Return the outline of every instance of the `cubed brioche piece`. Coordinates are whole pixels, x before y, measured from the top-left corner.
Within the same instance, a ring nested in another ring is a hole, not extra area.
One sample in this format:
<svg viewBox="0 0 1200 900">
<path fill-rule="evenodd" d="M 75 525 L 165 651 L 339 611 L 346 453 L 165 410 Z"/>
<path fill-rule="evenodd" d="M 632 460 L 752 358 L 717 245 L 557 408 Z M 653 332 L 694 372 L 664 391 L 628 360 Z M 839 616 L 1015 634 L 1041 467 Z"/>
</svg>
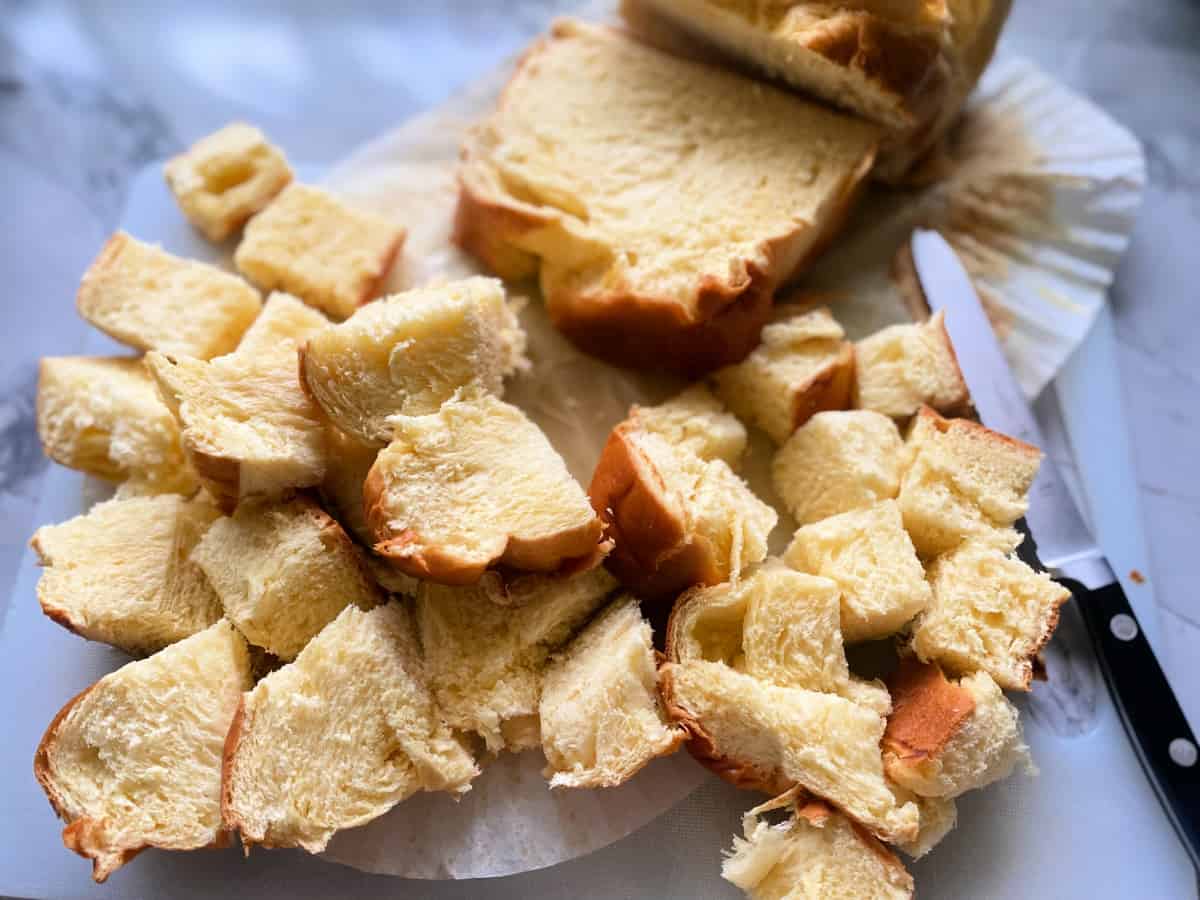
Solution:
<svg viewBox="0 0 1200 900">
<path fill-rule="evenodd" d="M 77 310 L 84 319 L 118 341 L 135 348 L 206 359 L 232 351 L 261 308 L 260 294 L 242 279 L 210 265 L 174 256 L 155 246 L 138 241 L 123 231 L 112 236 L 84 275 L 77 296 Z"/>
<path fill-rule="evenodd" d="M 232 517 L 222 517 L 211 526 L 193 553 L 194 562 L 202 569 L 221 600 L 225 613 L 249 642 L 285 661 L 293 660 L 306 644 L 349 604 L 368 610 L 383 599 L 358 550 L 338 524 L 309 498 L 299 497 L 286 502 L 250 501 L 239 504 Z"/>
<path fill-rule="evenodd" d="M 499 395 L 503 390 L 503 377 L 513 373 L 513 336 L 522 329 L 507 303 L 501 282 L 493 279 L 473 278 L 395 294 L 361 308 L 344 322 L 314 335 L 301 349 L 301 373 L 307 390 L 337 426 L 364 444 L 382 446 L 390 441 L 393 429 L 386 419 L 393 415 L 423 415 L 437 412 L 441 405 L 469 386 Z"/>
<path fill-rule="evenodd" d="M 854 372 L 854 347 L 844 339 L 844 331 L 825 307 L 783 316 L 762 330 L 762 342 L 745 360 L 715 373 L 716 390 L 723 402 L 741 419 L 762 429 L 778 444 L 784 443 L 795 430 L 820 411 L 844 409 L 850 406 Z"/>
<path fill-rule="evenodd" d="M 942 797 L 922 797 L 913 795 L 920 814 L 920 822 L 918 836 L 911 841 L 901 842 L 896 845 L 901 851 L 914 860 L 924 857 L 942 841 L 957 824 L 957 807 L 953 799 Z"/>
<path fill-rule="evenodd" d="M 799 528 L 784 556 L 785 562 L 801 571 L 830 578 L 837 583 L 841 591 L 841 622 L 844 639 L 849 642 L 879 639 L 896 633 L 930 604 L 930 591 L 923 569 L 903 524 L 897 502 L 886 500 L 873 506 L 840 514 Z"/>
<path fill-rule="evenodd" d="M 1035 447 L 965 419 L 946 419 L 924 406 L 914 421 L 907 440 L 911 462 L 901 482 L 899 501 L 905 525 L 920 555 L 927 559 L 952 549 L 968 538 L 1010 550 L 1021 541 L 1011 526 L 1027 511 L 1027 494 L 1040 465 L 1041 452 Z"/>
<path fill-rule="evenodd" d="M 871 411 L 821 411 L 793 433 L 780 448 L 771 463 L 774 488 L 799 526 L 852 510 L 865 508 L 887 499 L 895 499 L 898 494 L 904 462 L 904 444 L 894 423 L 885 416 Z"/>
<path fill-rule="evenodd" d="M 957 683 L 947 681 L 938 666 L 907 657 L 888 682 L 894 705 L 882 742 L 885 770 L 892 780 L 920 796 L 952 798 L 1008 777 L 1019 764 L 1032 767 L 1028 749 L 1023 742 L 1017 709 L 1007 700 L 996 683 L 985 671 L 961 678 Z"/>
<path fill-rule="evenodd" d="M 211 241 L 223 241 L 275 198 L 292 181 L 292 171 L 282 151 L 270 143 L 259 129 L 244 123 L 234 122 L 199 140 L 186 151 L 168 161 L 163 170 L 167 183 L 188 220 Z"/>
<path fill-rule="evenodd" d="M 660 435 L 667 443 L 707 461 L 721 459 L 736 472 L 746 451 L 748 437 L 745 428 L 736 416 L 726 410 L 719 400 L 703 384 L 694 384 L 668 400 L 654 406 L 633 406 L 629 416 L 642 430 Z"/>
<path fill-rule="evenodd" d="M 105 642 L 136 656 L 147 655 L 202 630 L 222 618 L 221 603 L 193 559 L 193 549 L 220 512 L 206 500 L 165 494 L 105 501 L 65 523 L 39 528 L 31 542 L 43 569 L 37 588 L 38 600 L 45 615 L 84 638 Z"/>
<path fill-rule="evenodd" d="M 310 338 L 331 325 L 330 321 L 321 313 L 289 294 L 276 291 L 269 295 L 260 314 L 246 331 L 236 349 L 241 358 L 252 358 L 276 352 L 286 343 L 297 349 Z"/>
<path fill-rule="evenodd" d="M 221 814 L 227 827 L 239 830 L 243 846 L 300 847 L 314 854 L 323 851 L 336 831 L 366 824 L 419 790 L 464 794 L 479 771 L 472 757 L 440 718 L 421 672 L 420 653 L 409 611 L 394 601 L 366 612 L 350 605 L 303 649 L 295 661 L 269 674 L 243 697 L 226 740 L 221 795 Z"/>
<path fill-rule="evenodd" d="M 697 660 L 684 663 L 666 663 L 659 672 L 662 695 L 672 718 L 689 731 L 688 749 L 696 758 L 730 783 L 776 795 L 797 786 L 828 800 L 885 841 L 903 841 L 917 837 L 919 813 L 914 802 L 899 803 L 885 780 L 879 743 L 886 725 L 881 714 L 834 694 L 776 685 L 733 670 L 723 663 Z"/>
<path fill-rule="evenodd" d="M 542 747 L 548 764 L 544 772 L 552 787 L 596 788 L 620 786 L 655 757 L 673 753 L 684 740 L 685 731 L 669 722 L 658 693 L 657 666 L 650 624 L 643 618 L 636 600 L 625 594 L 604 610 L 552 661 L 546 671 L 539 707 Z"/>
<path fill-rule="evenodd" d="M 337 319 L 347 318 L 359 306 L 375 297 L 405 238 L 405 229 L 380 216 L 350 208 L 328 192 L 308 185 L 291 184 L 246 226 L 244 236 L 235 253 L 234 262 L 240 272 L 264 291 L 283 290 Z"/>
<path fill-rule="evenodd" d="M 984 670 L 1005 690 L 1029 690 L 1035 657 L 1052 635 L 1059 619 L 1059 607 L 1071 596 L 1068 590 L 1042 573 L 1036 572 L 1022 561 L 988 545 L 970 542 L 935 560 L 927 571 L 933 599 L 913 628 L 913 647 L 921 659 L 936 661 L 955 675 Z"/>
<path fill-rule="evenodd" d="M 789 794 L 751 810 L 743 819 L 744 838 L 734 838 L 733 848 L 722 864 L 722 877 L 742 889 L 750 900 L 908 900 L 914 896 L 914 881 L 899 859 L 867 831 L 820 800 L 795 800 Z M 762 814 L 795 801 L 791 818 L 771 826 Z"/>
<path fill-rule="evenodd" d="M 57 814 L 67 823 L 62 835 L 65 846 L 93 862 L 93 878 L 99 883 L 147 847 L 182 850 L 227 844 L 220 816 L 221 753 L 242 693 L 251 685 L 249 658 L 244 640 L 228 622 L 220 622 L 145 659 L 126 664 L 74 698 L 56 715 L 38 746 L 33 770 Z"/>
<path fill-rule="evenodd" d="M 566 643 L 617 587 L 615 580 L 602 567 L 569 577 L 525 576 L 506 583 L 498 573 L 487 572 L 477 585 L 459 588 L 422 582 L 416 591 L 416 616 L 425 656 L 425 673 L 442 717 L 455 730 L 480 735 L 490 752 L 525 749 L 539 745 L 538 707 L 544 667 L 552 651 Z"/>
<path fill-rule="evenodd" d="M 366 519 L 376 538 L 375 550 L 403 571 L 416 577 L 448 584 L 476 583 L 486 569 L 497 564 L 523 571 L 551 572 L 566 567 L 594 565 L 601 557 L 601 523 L 588 503 L 587 498 L 541 430 L 518 408 L 487 394 L 470 399 L 449 401 L 437 412 L 426 416 L 394 418 L 395 438 L 378 456 L 363 487 Z"/>
<path fill-rule="evenodd" d="M 677 58 L 642 45 L 617 30 L 561 19 L 523 58 L 493 115 L 470 134 L 463 149 L 455 239 L 505 278 L 538 273 L 549 314 L 555 325 L 584 350 L 630 366 L 697 372 L 740 360 L 755 345 L 775 287 L 793 275 L 837 230 L 873 160 L 877 129 L 731 72 Z"/>
<path fill-rule="evenodd" d="M 44 453 L 57 463 L 111 481 L 133 480 L 148 492 L 193 492 L 197 486 L 196 476 L 185 460 L 177 423 L 159 397 L 141 359 L 129 357 L 76 357 L 47 357 L 40 360 L 37 399 L 37 427 Z"/>
<path fill-rule="evenodd" d="M 854 403 L 857 408 L 872 410 L 894 418 L 908 418 L 925 405 L 944 415 L 966 415 L 971 409 L 970 396 L 944 323 L 944 311 L 940 310 L 924 323 L 892 325 L 856 343 L 855 354 L 856 369 Z"/>
</svg>

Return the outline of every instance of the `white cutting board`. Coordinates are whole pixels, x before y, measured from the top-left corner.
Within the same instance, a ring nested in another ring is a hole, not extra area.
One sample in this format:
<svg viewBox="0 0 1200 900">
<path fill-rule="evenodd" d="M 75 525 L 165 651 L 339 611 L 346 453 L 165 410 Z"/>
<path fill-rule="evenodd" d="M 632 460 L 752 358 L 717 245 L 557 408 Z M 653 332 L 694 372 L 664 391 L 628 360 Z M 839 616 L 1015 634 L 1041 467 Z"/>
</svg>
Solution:
<svg viewBox="0 0 1200 900">
<path fill-rule="evenodd" d="M 1056 898 L 1186 900 L 1197 897 L 1196 877 L 1145 780 L 1101 682 L 1077 613 L 1069 608 L 1056 641 L 1069 651 L 1076 691 L 1054 692 L 1039 684 L 1032 703 L 1022 703 L 1028 741 L 1042 774 L 1035 779 L 1020 777 L 960 800 L 960 825 L 933 854 L 913 867 L 921 900 Z M 6 732 L 0 747 L 0 894 L 33 897 L 202 897 L 224 890 L 258 898 L 318 898 L 336 895 L 437 897 L 526 897 L 521 879 L 460 883 L 412 882 L 368 876 L 292 851 L 261 852 L 244 861 L 236 851 L 181 854 L 148 852 L 97 888 L 90 883 L 88 865 L 62 848 L 58 822 L 31 774 L 33 753 L 45 725 L 67 699 L 125 660 L 117 651 L 76 638 L 41 615 L 34 596 L 38 572 L 31 551 L 25 557 L 0 626 L 0 668 Z M 655 828 L 654 845 L 606 851 L 555 868 L 562 877 L 540 882 L 544 897 L 643 896 L 645 877 L 634 874 L 638 855 L 650 854 L 675 869 L 696 867 L 670 884 L 686 897 L 737 897 L 737 892 L 716 878 L 716 861 L 730 837 L 694 828 Z M 123 226 L 132 233 L 185 255 L 212 259 L 213 251 L 184 225 L 155 167 L 150 168 L 134 184 Z M 36 522 L 61 521 L 80 512 L 84 478 L 55 465 L 45 479 Z M 1136 518 L 1117 502 L 1115 511 L 1093 503 L 1105 535 L 1133 560 L 1141 559 L 1143 545 Z M 725 789 L 716 793 L 729 814 L 755 803 L 752 795 Z M 1091 345 L 1077 357 L 1086 364 L 1111 356 L 1111 346 Z M 92 334 L 82 352 L 118 352 L 105 338 Z M 1073 399 L 1090 374 L 1076 367 L 1064 392 Z M 1125 431 L 1106 408 L 1109 428 L 1120 436 Z M 1091 340 L 1111 341 L 1111 334 L 1101 327 Z M 1062 429 L 1049 426 L 1053 442 Z"/>
</svg>

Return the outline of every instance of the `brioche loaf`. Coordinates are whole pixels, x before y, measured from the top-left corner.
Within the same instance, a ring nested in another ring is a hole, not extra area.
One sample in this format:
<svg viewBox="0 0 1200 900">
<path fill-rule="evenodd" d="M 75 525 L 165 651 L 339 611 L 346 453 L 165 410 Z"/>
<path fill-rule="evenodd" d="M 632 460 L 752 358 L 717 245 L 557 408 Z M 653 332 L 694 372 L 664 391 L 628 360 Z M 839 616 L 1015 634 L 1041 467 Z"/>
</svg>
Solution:
<svg viewBox="0 0 1200 900">
<path fill-rule="evenodd" d="M 864 410 L 818 412 L 783 443 L 772 461 L 772 479 L 775 490 L 799 525 L 806 525 L 847 511 L 864 508 L 897 496 L 904 462 L 904 444 L 894 423 L 884 415 Z"/>
<path fill-rule="evenodd" d="M 548 763 L 544 773 L 553 787 L 597 788 L 621 785 L 655 757 L 674 752 L 685 738 L 683 730 L 670 724 L 659 696 L 651 626 L 642 616 L 636 600 L 626 594 L 600 613 L 546 668 L 539 706 L 542 748 Z"/>
<path fill-rule="evenodd" d="M 259 293 L 242 279 L 209 265 L 174 256 L 157 247 L 137 240 L 122 231 L 112 236 L 84 275 L 76 298 L 79 315 L 103 332 L 131 347 L 205 359 L 232 351 L 261 308 Z"/>
<path fill-rule="evenodd" d="M 736 417 L 725 409 L 719 400 L 702 384 L 694 384 L 663 403 L 653 406 L 634 405 L 629 416 L 644 431 L 660 435 L 667 443 L 707 461 L 721 459 L 736 471 L 747 448 L 747 430 Z"/>
<path fill-rule="evenodd" d="M 300 652 L 295 661 L 268 675 L 242 698 L 226 741 L 221 789 L 221 814 L 226 827 L 239 830 L 243 846 L 301 847 L 312 853 L 322 852 L 335 832 L 370 822 L 418 790 L 464 793 L 478 772 L 474 760 L 440 719 L 421 672 L 421 662 L 411 616 L 406 608 L 394 601 L 366 612 L 350 605 Z"/>
<path fill-rule="evenodd" d="M 186 151 L 168 161 L 163 170 L 167 183 L 188 220 L 211 241 L 223 241 L 276 197 L 292 181 L 292 172 L 282 151 L 270 143 L 259 129 L 244 123 L 234 122 L 199 140 Z"/>
<path fill-rule="evenodd" d="M 349 207 L 327 192 L 314 187 L 292 183 L 248 223 L 233 260 L 239 271 L 264 291 L 283 290 L 339 320 L 347 317 L 360 305 L 374 298 L 405 238 L 405 230 L 382 217 Z"/>
<path fill-rule="evenodd" d="M 520 326 L 506 301 L 502 285 L 494 279 L 473 278 L 396 294 L 364 306 L 344 322 L 314 335 L 301 347 L 301 373 L 306 389 L 339 428 L 366 445 L 381 446 L 391 441 L 392 427 L 386 419 L 393 415 L 423 415 L 437 412 L 441 404 L 469 386 L 499 395 L 503 389 L 502 377 L 511 374 L 522 358 L 518 347 L 524 343 Z"/>
<path fill-rule="evenodd" d="M 566 567 L 594 565 L 602 555 L 600 522 L 562 460 L 538 427 L 518 408 L 487 394 L 470 399 L 447 401 L 436 414 L 394 417 L 395 438 L 378 456 L 367 477 L 364 489 L 365 517 L 376 539 L 375 550 L 408 575 L 449 584 L 471 584 L 489 567 L 499 564 L 516 570 L 550 572 Z"/>
<path fill-rule="evenodd" d="M 719 370 L 714 376 L 717 392 L 723 402 L 741 419 L 762 429 L 779 445 L 816 413 L 850 407 L 854 373 L 854 350 L 852 344 L 843 340 L 845 333 L 826 308 L 819 308 L 811 311 L 783 316 L 762 330 L 762 343 L 742 362 Z"/>
<path fill-rule="evenodd" d="M 107 643 L 136 656 L 147 655 L 210 626 L 221 618 L 221 603 L 193 558 L 193 549 L 219 513 L 206 499 L 167 494 L 105 501 L 95 505 L 88 512 L 61 524 L 39 528 L 31 542 L 43 569 L 36 591 L 43 612 L 57 623 L 86 638 Z"/>
<path fill-rule="evenodd" d="M 841 622 L 844 639 L 849 642 L 878 639 L 896 633 L 930 603 L 930 590 L 912 543 L 905 531 L 898 506 L 894 500 L 885 500 L 873 506 L 844 513 L 799 528 L 783 557 L 786 562 L 799 570 L 832 579 L 841 589 Z"/>
<path fill-rule="evenodd" d="M 957 357 L 944 324 L 944 311 L 940 310 L 924 323 L 892 325 L 857 342 L 855 350 L 856 371 L 854 405 L 895 418 L 906 418 L 916 413 L 924 405 L 946 415 L 966 415 L 971 407 L 970 395 L 958 364 Z"/>
<path fill-rule="evenodd" d="M 643 45 L 614 30 L 561 19 L 524 56 L 495 113 L 468 137 L 463 149 L 455 239 L 504 278 L 539 276 L 549 315 L 557 327 L 584 350 L 626 365 L 697 372 L 740 360 L 756 343 L 776 286 L 794 274 L 836 231 L 874 157 L 876 129 L 733 73 L 673 57 Z"/>
<path fill-rule="evenodd" d="M 221 752 L 242 692 L 250 687 L 249 659 L 245 643 L 229 623 L 219 622 L 145 659 L 129 663 L 101 679 L 60 709 L 44 735 L 35 755 L 34 772 L 56 813 L 68 824 L 62 833 L 65 846 L 93 861 L 93 878 L 99 883 L 147 847 L 182 850 L 225 844 L 220 814 Z"/>
</svg>

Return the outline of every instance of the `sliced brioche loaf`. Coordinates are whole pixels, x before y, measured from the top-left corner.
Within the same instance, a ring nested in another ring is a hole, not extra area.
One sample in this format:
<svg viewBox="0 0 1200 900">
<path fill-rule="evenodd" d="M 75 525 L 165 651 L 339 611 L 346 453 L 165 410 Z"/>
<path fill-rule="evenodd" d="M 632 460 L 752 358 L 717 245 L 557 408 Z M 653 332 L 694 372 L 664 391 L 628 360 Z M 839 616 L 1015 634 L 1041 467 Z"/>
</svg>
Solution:
<svg viewBox="0 0 1200 900">
<path fill-rule="evenodd" d="M 970 409 L 970 396 L 944 323 L 944 311 L 940 310 L 924 323 L 893 325 L 857 342 L 855 349 L 856 371 L 854 405 L 862 409 L 873 410 L 894 418 L 906 418 L 914 414 L 924 405 L 946 415 L 965 415 Z"/>
<path fill-rule="evenodd" d="M 419 417 L 394 417 L 395 436 L 370 468 L 364 488 L 365 515 L 376 539 L 375 550 L 409 575 L 449 584 L 469 584 L 477 581 L 486 569 L 497 564 L 524 571 L 552 572 L 565 567 L 595 564 L 600 558 L 602 525 L 588 503 L 587 498 L 541 430 L 516 407 L 487 394 L 470 399 L 447 401 L 438 412 Z"/>
<path fill-rule="evenodd" d="M 742 362 L 719 370 L 714 376 L 717 392 L 724 403 L 744 421 L 762 429 L 777 443 L 782 443 L 816 413 L 826 410 L 844 409 L 850 406 L 854 372 L 854 350 L 852 344 L 844 340 L 844 331 L 825 307 L 806 312 L 782 315 L 762 330 L 762 343 Z"/>
<path fill-rule="evenodd" d="M 301 349 L 301 373 L 307 390 L 337 426 L 364 444 L 381 446 L 391 441 L 392 427 L 386 420 L 391 415 L 423 415 L 437 412 L 442 404 L 468 386 L 500 395 L 505 375 L 512 374 L 522 355 L 513 348 L 524 344 L 520 326 L 507 303 L 502 285 L 494 279 L 473 278 L 396 294 L 361 308 L 344 322 L 314 335 Z"/>
<path fill-rule="evenodd" d="M 187 219 L 211 241 L 222 241 L 268 204 L 292 179 L 292 172 L 282 151 L 270 143 L 259 129 L 241 122 L 234 122 L 199 140 L 186 151 L 168 161 L 163 170 L 166 180 Z"/>
<path fill-rule="evenodd" d="M 249 642 L 288 662 L 349 604 L 368 610 L 383 599 L 358 550 L 339 525 L 308 497 L 299 497 L 286 502 L 250 501 L 239 504 L 232 517 L 222 517 L 209 528 L 192 555 L 219 597 L 226 614 Z"/>
<path fill-rule="evenodd" d="M 739 467 L 747 446 L 747 430 L 734 415 L 727 411 L 718 399 L 702 384 L 694 384 L 663 403 L 653 406 L 633 406 L 629 417 L 644 431 L 660 435 L 666 442 L 705 461 L 721 459 L 736 471 Z"/>
<path fill-rule="evenodd" d="M 819 412 L 791 435 L 780 448 L 771 463 L 774 488 L 799 526 L 852 510 L 865 508 L 897 496 L 904 462 L 904 444 L 894 423 L 885 416 L 870 411 L 853 410 Z"/>
<path fill-rule="evenodd" d="M 985 671 L 1005 690 L 1029 690 L 1035 656 L 1051 637 L 1059 619 L 1059 607 L 1071 596 L 1067 589 L 1015 558 L 988 544 L 969 542 L 933 561 L 927 573 L 932 590 L 931 603 L 913 627 L 913 646 L 920 658 L 939 662 L 947 671 L 957 674 Z"/>
<path fill-rule="evenodd" d="M 873 506 L 844 513 L 799 528 L 784 556 L 785 562 L 801 571 L 830 578 L 838 584 L 841 592 L 841 621 L 844 638 L 848 642 L 878 639 L 896 633 L 930 603 L 930 590 L 912 542 L 905 531 L 898 506 L 894 500 L 885 500 Z"/>
<path fill-rule="evenodd" d="M 561 19 L 523 58 L 492 117 L 470 135 L 463 149 L 456 239 L 505 278 L 538 272 L 549 313 L 558 328 L 585 350 L 624 364 L 695 372 L 740 360 L 755 344 L 775 287 L 796 272 L 837 229 L 873 159 L 876 129 L 729 72 L 672 57 L 606 28 Z"/>
<path fill-rule="evenodd" d="M 326 191 L 311 186 L 292 183 L 248 223 L 233 260 L 239 271 L 264 291 L 283 290 L 337 319 L 344 319 L 376 295 L 403 242 L 406 230 L 383 217 L 351 208 Z"/>
<path fill-rule="evenodd" d="M 547 666 L 539 707 L 542 747 L 548 763 L 544 773 L 553 787 L 613 787 L 623 783 L 655 757 L 674 752 L 684 739 L 684 731 L 670 723 L 660 700 L 657 683 L 657 666 L 650 625 L 642 616 L 636 600 L 626 594 L 603 611 Z"/>
<path fill-rule="evenodd" d="M 285 344 L 295 348 L 301 346 L 311 337 L 331 325 L 330 321 L 321 313 L 290 294 L 277 291 L 269 295 L 261 312 L 245 333 L 235 351 L 243 358 L 253 358 L 280 351 Z"/>
<path fill-rule="evenodd" d="M 205 498 L 187 499 L 177 494 L 107 500 L 65 523 L 39 528 L 31 542 L 43 569 L 37 589 L 39 603 L 46 616 L 83 637 L 108 643 L 136 656 L 149 654 L 210 626 L 222 617 L 221 603 L 193 558 L 193 549 L 219 513 Z"/>
<path fill-rule="evenodd" d="M 240 831 L 243 846 L 301 847 L 313 853 L 321 852 L 336 831 L 365 824 L 419 790 L 465 793 L 478 770 L 473 759 L 440 719 L 421 672 L 420 656 L 410 612 L 395 601 L 366 612 L 350 605 L 303 649 L 295 661 L 269 674 L 243 697 L 226 740 L 221 795 L 221 814 L 227 827 Z"/>
<path fill-rule="evenodd" d="M 158 247 L 138 241 L 122 231 L 112 236 L 84 275 L 77 296 L 77 308 L 81 316 L 102 331 L 132 348 L 207 359 L 232 351 L 263 305 L 259 293 L 242 279 L 212 266 L 171 255 Z"/>
<path fill-rule="evenodd" d="M 62 836 L 66 847 L 93 861 L 93 879 L 100 882 L 146 847 L 182 850 L 225 844 L 220 814 L 221 752 L 242 692 L 250 687 L 249 659 L 245 643 L 229 623 L 221 621 L 143 660 L 132 662 L 103 678 L 68 703 L 54 718 L 37 749 L 33 770 L 57 814 L 67 823 Z"/>
</svg>

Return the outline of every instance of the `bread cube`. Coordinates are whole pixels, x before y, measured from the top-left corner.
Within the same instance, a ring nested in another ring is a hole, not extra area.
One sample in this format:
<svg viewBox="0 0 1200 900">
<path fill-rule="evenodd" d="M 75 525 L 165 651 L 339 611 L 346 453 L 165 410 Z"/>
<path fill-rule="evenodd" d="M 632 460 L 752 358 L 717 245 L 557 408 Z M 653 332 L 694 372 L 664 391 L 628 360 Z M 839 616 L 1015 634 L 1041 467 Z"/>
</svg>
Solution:
<svg viewBox="0 0 1200 900">
<path fill-rule="evenodd" d="M 762 429 L 778 444 L 782 444 L 798 428 L 820 411 L 845 409 L 850 406 L 854 372 L 854 348 L 844 337 L 844 331 L 827 309 L 822 307 L 803 313 L 783 313 L 777 310 L 778 320 L 762 329 L 762 343 L 743 362 L 719 370 L 714 376 L 718 396 L 741 419 Z"/>
<path fill-rule="evenodd" d="M 904 529 L 896 501 L 886 500 L 874 506 L 837 515 L 799 528 L 784 556 L 785 562 L 801 571 L 829 578 L 837 583 L 841 592 L 841 622 L 844 639 L 849 642 L 879 639 L 898 632 L 930 603 L 930 589 L 912 543 Z"/>
<path fill-rule="evenodd" d="M 721 459 L 736 471 L 739 467 L 747 446 L 747 430 L 703 384 L 693 384 L 675 396 L 655 406 L 633 406 L 629 417 L 644 431 L 660 435 L 667 443 L 707 461 Z"/>
<path fill-rule="evenodd" d="M 969 542 L 933 561 L 928 572 L 933 598 L 913 629 L 913 649 L 922 660 L 938 662 L 952 674 L 987 673 L 1006 690 L 1029 690 L 1035 656 L 1049 640 L 1058 622 L 1059 608 L 1070 596 L 1069 591 L 1043 573 L 1036 572 L 1023 562 L 988 544 Z"/>
<path fill-rule="evenodd" d="M 84 275 L 77 296 L 77 309 L 82 317 L 113 338 L 134 348 L 207 359 L 233 350 L 262 307 L 258 292 L 242 279 L 212 266 L 172 255 L 153 245 L 144 243 L 121 231 L 112 236 Z"/>
<path fill-rule="evenodd" d="M 264 208 L 291 182 L 293 174 L 282 151 L 270 143 L 259 129 L 236 121 L 201 139 L 186 151 L 168 161 L 163 170 L 167 183 L 188 220 L 211 241 L 220 242 L 236 231 L 252 216 Z"/>
<path fill-rule="evenodd" d="M 382 217 L 349 207 L 327 192 L 307 185 L 289 184 L 270 205 L 249 222 L 233 259 L 239 271 L 264 291 L 283 290 L 337 319 L 344 319 L 376 295 L 403 242 L 406 230 Z"/>
<path fill-rule="evenodd" d="M 854 406 L 899 419 L 908 418 L 925 405 L 944 415 L 967 415 L 971 408 L 971 399 L 944 323 L 944 311 L 940 310 L 925 322 L 917 324 L 900 324 L 885 328 L 856 343 L 855 355 L 856 367 Z"/>
<path fill-rule="evenodd" d="M 905 459 L 903 442 L 894 423 L 885 416 L 869 411 L 821 411 L 793 433 L 775 455 L 772 464 L 772 477 L 775 490 L 799 525 L 804 525 L 847 511 L 864 508 L 897 496 Z"/>
</svg>

